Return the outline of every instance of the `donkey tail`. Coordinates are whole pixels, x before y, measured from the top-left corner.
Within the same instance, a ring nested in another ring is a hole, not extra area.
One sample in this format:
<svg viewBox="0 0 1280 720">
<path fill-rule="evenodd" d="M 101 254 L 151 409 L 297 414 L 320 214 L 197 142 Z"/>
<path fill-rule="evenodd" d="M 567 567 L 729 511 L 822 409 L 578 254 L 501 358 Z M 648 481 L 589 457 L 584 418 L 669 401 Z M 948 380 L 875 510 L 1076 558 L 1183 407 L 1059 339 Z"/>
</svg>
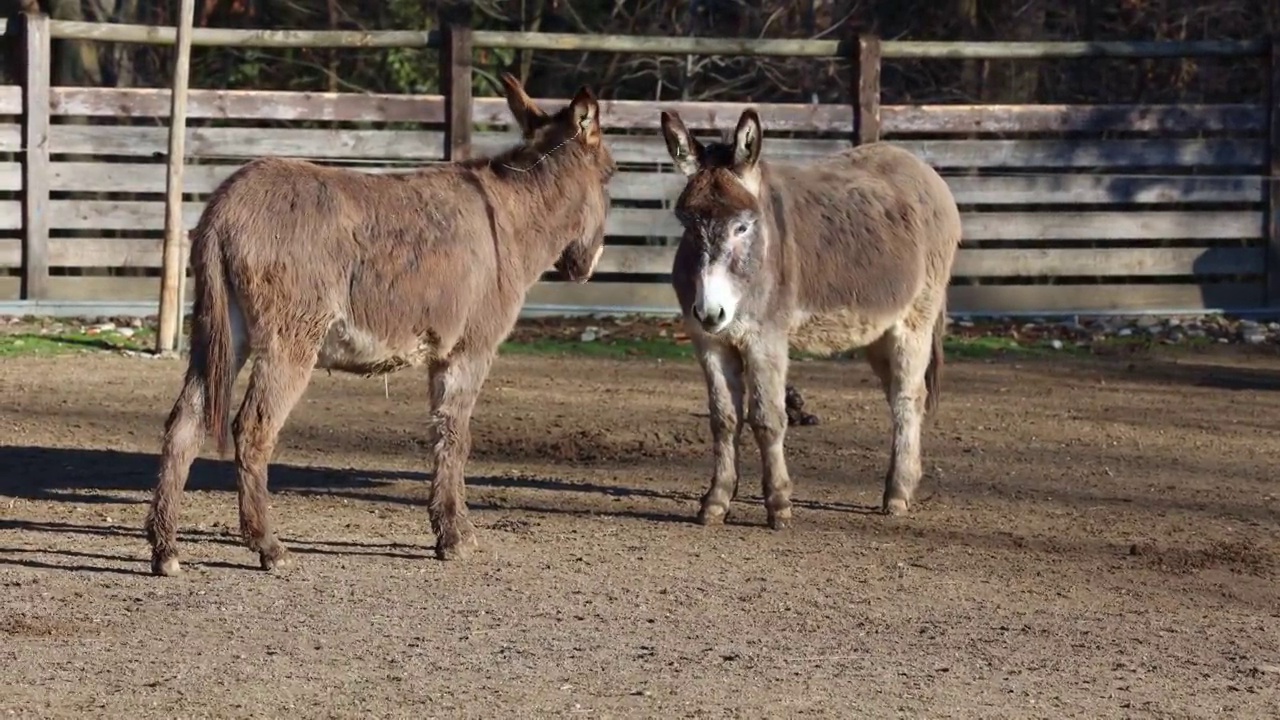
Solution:
<svg viewBox="0 0 1280 720">
<path fill-rule="evenodd" d="M 225 456 L 227 448 L 229 417 L 234 381 L 235 360 L 233 356 L 233 344 L 229 294 L 232 290 L 227 281 L 221 229 L 215 226 L 219 224 L 202 220 L 194 231 L 192 255 L 197 284 L 197 295 L 193 328 L 198 344 L 192 351 L 200 351 L 203 362 L 197 366 L 205 386 L 204 422 L 207 429 L 214 437 L 219 455 Z"/>
<path fill-rule="evenodd" d="M 946 321 L 947 317 L 945 301 L 936 316 L 932 336 L 932 344 L 930 360 L 925 373 L 926 397 L 925 407 L 927 415 L 935 412 L 939 402 L 941 373 L 944 363 L 944 351 L 943 346 L 947 325 Z"/>
</svg>

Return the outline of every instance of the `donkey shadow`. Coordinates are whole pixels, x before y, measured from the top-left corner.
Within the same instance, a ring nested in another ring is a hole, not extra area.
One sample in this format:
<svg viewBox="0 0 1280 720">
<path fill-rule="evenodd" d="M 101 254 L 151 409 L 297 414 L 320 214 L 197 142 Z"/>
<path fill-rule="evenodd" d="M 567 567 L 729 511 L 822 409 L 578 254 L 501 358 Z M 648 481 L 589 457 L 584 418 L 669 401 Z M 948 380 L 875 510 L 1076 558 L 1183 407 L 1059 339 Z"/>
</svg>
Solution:
<svg viewBox="0 0 1280 720">
<path fill-rule="evenodd" d="M 8 469 L 0 475 L 0 496 L 37 501 L 116 505 L 148 502 L 145 498 L 121 497 L 118 492 L 151 493 L 156 480 L 159 458 L 152 454 L 112 450 L 21 446 L 4 446 L 0 448 L 0 467 Z M 688 512 L 669 512 L 632 506 L 601 510 L 599 505 L 582 505 L 565 501 L 563 496 L 541 501 L 524 495 L 493 503 L 477 497 L 467 503 L 472 510 L 522 511 L 540 514 L 577 516 L 608 515 L 653 522 L 694 524 L 702 482 L 694 483 L 687 492 L 565 480 L 540 476 L 470 476 L 466 481 L 469 488 L 509 491 L 536 491 L 552 493 L 585 493 L 613 498 L 689 504 Z M 271 492 L 310 496 L 338 497 L 357 501 L 395 503 L 425 508 L 431 474 L 426 471 L 365 469 L 294 465 L 272 462 L 268 471 Z M 193 464 L 185 490 L 235 493 L 235 473 L 231 461 L 198 458 Z M 796 500 L 795 505 L 818 510 L 861 513 L 875 512 L 877 508 L 853 504 Z M 391 493 L 390 486 L 409 480 L 420 487 Z M 739 502 L 759 502 L 745 487 Z M 730 516 L 731 525 L 743 522 Z"/>
</svg>

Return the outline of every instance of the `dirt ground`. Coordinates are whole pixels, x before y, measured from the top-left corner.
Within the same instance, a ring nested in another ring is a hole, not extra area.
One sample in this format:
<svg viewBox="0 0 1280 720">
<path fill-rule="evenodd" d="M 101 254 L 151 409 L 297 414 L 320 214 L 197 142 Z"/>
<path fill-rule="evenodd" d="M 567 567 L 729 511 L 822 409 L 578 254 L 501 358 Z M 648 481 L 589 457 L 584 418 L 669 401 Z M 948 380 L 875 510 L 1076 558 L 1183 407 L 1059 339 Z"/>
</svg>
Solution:
<svg viewBox="0 0 1280 720">
<path fill-rule="evenodd" d="M 1149 358 L 957 360 L 948 365 L 940 414 L 926 432 L 923 501 L 904 519 L 876 514 L 889 445 L 887 408 L 865 365 L 846 362 L 797 362 L 791 375 L 822 424 L 790 429 L 787 449 L 798 502 L 795 528 L 778 534 L 764 527 L 756 449 L 744 445 L 744 489 L 727 527 L 706 529 L 691 523 L 712 468 L 703 385 L 693 362 L 511 355 L 499 358 L 477 411 L 468 496 L 482 547 L 465 563 L 436 562 L 425 514 L 424 377 L 408 373 L 383 381 L 319 373 L 286 430 L 270 476 L 278 527 L 301 564 L 280 576 L 257 570 L 257 557 L 237 543 L 233 470 L 207 449 L 189 484 L 183 512 L 183 577 L 151 578 L 142 530 L 163 422 L 179 386 L 181 362 L 104 355 L 0 359 L 0 715 L 43 718 L 692 717 L 1130 718 L 1269 717 L 1280 707 L 1280 421 L 1280 359 L 1221 351 Z"/>
</svg>

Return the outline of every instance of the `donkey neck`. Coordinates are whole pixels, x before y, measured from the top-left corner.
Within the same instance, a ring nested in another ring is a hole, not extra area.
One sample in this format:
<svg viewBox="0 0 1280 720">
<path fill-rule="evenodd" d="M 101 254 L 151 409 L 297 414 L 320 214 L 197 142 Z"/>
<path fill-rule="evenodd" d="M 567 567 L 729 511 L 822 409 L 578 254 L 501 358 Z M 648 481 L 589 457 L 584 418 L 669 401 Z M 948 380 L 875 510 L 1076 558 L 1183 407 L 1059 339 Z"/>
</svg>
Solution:
<svg viewBox="0 0 1280 720">
<path fill-rule="evenodd" d="M 570 152 L 559 156 L 547 155 L 536 166 L 528 167 L 536 158 L 498 156 L 490 162 L 491 179 L 496 194 L 501 200 L 500 211 L 506 215 L 505 222 L 508 232 L 498 239 L 502 252 L 527 283 L 532 283 L 546 271 L 569 243 L 578 239 L 576 235 L 581 233 L 581 208 L 590 189 L 586 177 L 591 170 L 586 159 Z"/>
</svg>

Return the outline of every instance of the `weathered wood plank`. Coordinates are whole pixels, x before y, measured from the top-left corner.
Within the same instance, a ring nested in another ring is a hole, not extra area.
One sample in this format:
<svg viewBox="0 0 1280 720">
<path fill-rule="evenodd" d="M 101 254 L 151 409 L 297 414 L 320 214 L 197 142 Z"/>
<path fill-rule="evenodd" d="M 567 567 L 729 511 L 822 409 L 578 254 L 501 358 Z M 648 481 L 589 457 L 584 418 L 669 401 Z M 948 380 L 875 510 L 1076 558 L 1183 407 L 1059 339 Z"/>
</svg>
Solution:
<svg viewBox="0 0 1280 720">
<path fill-rule="evenodd" d="M 953 273 L 955 277 L 1075 277 L 1124 276 L 1197 276 L 1261 274 L 1265 267 L 1265 250 L 1260 247 L 1235 248 L 1135 248 L 1075 249 L 1065 248 L 1043 249 L 962 249 L 958 254 Z"/>
<path fill-rule="evenodd" d="M 192 89 L 188 94 L 188 117 L 194 119 L 252 119 L 280 121 L 408 122 L 439 124 L 444 122 L 444 99 L 438 95 L 419 95 Z M 57 116 L 123 117 L 167 119 L 169 115 L 170 89 L 130 88 L 55 87 L 52 96 L 52 113 Z M 0 92 L 0 112 L 3 107 L 4 96 Z"/>
<path fill-rule="evenodd" d="M 23 148 L 23 140 L 22 125 L 17 123 L 0 124 L 0 152 L 21 152 Z"/>
<path fill-rule="evenodd" d="M 1266 124 L 1266 107 L 1253 104 L 1143 105 L 888 105 L 881 108 L 883 135 L 906 135 L 926 133 L 1095 132 L 1106 130 L 1183 133 L 1213 131 L 1261 132 Z M 289 121 L 410 122 L 437 124 L 444 123 L 444 98 L 439 95 L 377 94 L 242 90 L 191 89 L 189 118 Z M 853 127 L 852 108 L 831 104 L 660 102 L 616 100 L 601 102 L 602 124 L 608 129 L 657 129 L 660 110 L 677 111 L 691 131 L 729 129 L 746 108 L 757 108 L 767 131 L 846 133 Z M 169 89 L 131 88 L 57 87 L 52 89 L 52 113 L 56 116 L 168 118 Z M 507 127 L 513 121 L 502 97 L 476 97 L 472 102 L 475 123 Z M 21 94 L 19 86 L 0 86 L 0 114 L 20 114 Z M 568 98 L 541 98 L 536 101 L 547 109 L 568 103 Z"/>
<path fill-rule="evenodd" d="M 22 164 L 19 162 L 0 162 L 0 191 L 8 191 L 13 192 L 22 190 Z"/>
<path fill-rule="evenodd" d="M 655 310 L 668 311 L 674 314 L 679 312 L 675 294 L 669 283 L 609 283 L 593 281 L 584 284 L 542 281 L 533 286 L 526 297 L 525 307 L 542 305 L 583 308 L 600 308 L 623 307 L 648 311 Z"/>
<path fill-rule="evenodd" d="M 883 134 L 887 136 L 922 134 L 942 134 L 1123 131 L 1161 133 L 1185 133 L 1218 131 L 1261 132 L 1265 124 L 1265 107 L 1257 104 L 1146 105 L 1130 104 L 1096 105 L 1044 104 L 1040 105 L 948 105 L 886 106 L 882 108 Z M 771 127 L 766 123 L 766 134 Z"/>
<path fill-rule="evenodd" d="M 1260 283 L 1238 283 L 1137 285 L 1123 284 L 981 286 L 950 286 L 948 309 L 954 316 L 969 313 L 1009 313 L 1066 314 L 1100 312 L 1246 310 L 1263 308 L 1264 284 Z M 572 312 L 620 310 L 679 313 L 673 290 L 665 283 L 606 283 L 594 281 L 584 284 L 539 281 L 530 291 L 525 306 L 547 306 Z M 154 302 L 159 278 L 59 277 L 50 278 L 50 299 L 57 300 Z M 0 277 L 0 299 L 17 300 L 19 284 L 16 277 Z M 193 283 L 188 284 L 187 301 L 192 301 Z"/>
<path fill-rule="evenodd" d="M 1020 176 L 951 176 L 945 177 L 959 205 L 1011 205 L 1034 204 L 1075 205 L 1094 204 L 1147 205 L 1151 204 L 1258 203 L 1264 199 L 1264 179 L 1258 176 L 1149 177 L 1066 174 Z M 610 183 L 610 195 L 617 200 L 675 201 L 686 180 L 679 173 L 619 172 Z"/>
<path fill-rule="evenodd" d="M 0 85 L 0 115 L 21 115 L 23 110 L 23 100 L 22 87 L 19 85 Z"/>
<path fill-rule="evenodd" d="M 182 214 L 182 172 L 185 161 L 185 139 L 188 83 L 190 72 L 191 34 L 194 24 L 195 0 L 180 0 L 175 52 L 173 58 L 171 105 L 166 158 L 167 176 L 166 180 L 165 235 L 163 250 L 156 352 L 163 353 L 174 351 L 182 330 L 183 287 L 188 265 L 184 246 L 186 237 Z"/>
<path fill-rule="evenodd" d="M 1267 196 L 1267 208 L 1266 233 L 1268 249 L 1267 298 L 1268 307 L 1280 308 L 1280 33 L 1272 37 L 1269 45 L 1268 72 L 1269 85 L 1267 121 L 1268 126 L 1267 159 L 1267 174 L 1270 180 Z"/>
<path fill-rule="evenodd" d="M 1017 177 L 951 176 L 946 179 L 960 205 L 1005 205 L 1038 204 L 1073 205 L 1088 204 L 1261 203 L 1265 197 L 1264 180 L 1258 176 L 1187 177 L 1183 178 L 1061 174 Z M 58 191 L 164 193 L 164 164 L 153 163 L 54 162 L 51 189 Z M 684 176 L 673 172 L 620 171 L 610 183 L 610 194 L 615 201 L 674 201 L 685 184 Z M 211 192 L 222 180 L 241 165 L 188 165 L 184 171 L 184 192 L 201 194 Z M 20 190 L 20 169 L 17 163 L 0 164 L 0 190 Z M 405 166 L 362 166 L 355 169 L 370 173 L 404 172 Z"/>
<path fill-rule="evenodd" d="M 845 43 L 837 40 L 819 40 L 607 35 L 513 31 L 476 31 L 476 48 L 488 48 L 680 55 L 714 55 L 812 57 L 840 57 Z M 1264 42 L 1253 40 L 1206 40 L 1198 41 L 1001 41 L 987 42 L 919 41 L 885 41 L 885 56 L 897 58 L 951 58 L 994 59 L 1066 57 L 1224 57 L 1256 56 L 1265 52 Z M 440 47 L 438 31 L 247 30 L 216 28 L 198 28 L 193 32 L 192 45 L 230 47 Z M 51 23 L 55 38 L 166 45 L 175 43 L 174 27 L 58 20 Z"/>
<path fill-rule="evenodd" d="M 1154 204 L 1259 203 L 1264 194 L 1264 179 L 1258 176 L 1151 177 L 1063 174 L 1032 176 L 954 176 L 945 178 L 959 205 L 1010 205 L 1033 204 L 1074 205 L 1097 204 L 1147 205 Z"/>
<path fill-rule="evenodd" d="M 445 5 L 440 8 L 439 23 L 443 33 L 439 68 L 444 101 L 445 124 L 443 145 L 445 159 L 454 162 L 468 159 L 471 154 L 471 138 L 474 127 L 473 113 L 472 72 L 473 51 L 472 44 L 472 31 L 466 24 L 469 20 L 470 9 L 460 12 L 461 6 Z"/>
<path fill-rule="evenodd" d="M 1092 312 L 1191 311 L 1216 310 L 1232 311 L 1260 309 L 1264 300 L 1263 285 L 1259 283 L 1233 283 L 1137 285 L 1131 284 L 950 286 L 948 294 L 948 311 L 953 314 L 976 313 L 1003 313 L 1086 314 Z"/>
<path fill-rule="evenodd" d="M 442 159 L 443 135 L 437 131 L 412 131 L 201 127 L 187 128 L 185 142 L 189 158 L 251 158 L 267 155 L 325 159 L 373 159 L 419 161 Z M 165 128 L 125 126 L 55 125 L 51 129 L 52 152 L 63 154 L 137 156 L 161 156 L 166 152 L 168 132 Z"/>
<path fill-rule="evenodd" d="M 1188 239 L 1226 239 L 1263 237 L 1263 217 L 1261 211 L 1143 211 L 1099 212 L 971 212 L 962 214 L 964 238 L 971 241 L 1056 240 L 1123 240 L 1183 238 Z M 683 231 L 670 210 L 658 209 L 612 208 L 608 222 L 609 235 L 632 237 L 677 237 Z"/>
<path fill-rule="evenodd" d="M 958 253 L 953 275 L 957 277 L 1169 276 L 1261 274 L 1265 268 L 1265 249 L 1261 247 L 1203 248 L 1090 248 L 1016 249 L 962 248 Z M 675 247 L 608 245 L 601 257 L 596 272 L 659 274 L 670 273 L 674 257 Z"/>
<path fill-rule="evenodd" d="M 1193 276 L 1260 274 L 1264 272 L 1266 252 L 1264 247 L 1242 248 L 973 249 L 961 248 L 954 271 L 954 277 Z M 157 239 L 129 238 L 51 238 L 49 245 L 50 265 L 57 267 L 133 267 L 156 268 L 162 265 L 161 241 Z M 601 258 L 596 272 L 616 274 L 666 274 L 671 271 L 675 247 L 608 245 Z M 21 262 L 21 245 L 17 239 L 0 239 L 0 267 L 18 267 Z"/>
<path fill-rule="evenodd" d="M 23 226 L 23 205 L 22 201 L 16 200 L 0 200 L 0 230 L 21 230 Z"/>
<path fill-rule="evenodd" d="M 49 294 L 46 300 L 83 301 L 111 302 L 115 301 L 132 302 L 143 301 L 155 303 L 159 293 L 160 283 L 159 278 L 86 276 L 54 276 L 49 279 Z M 188 282 L 185 288 L 184 302 L 194 302 L 195 283 Z M 6 292 L 6 278 L 0 278 L 0 298 L 17 299 Z"/>
<path fill-rule="evenodd" d="M 1252 239 L 1262 237 L 1262 213 L 1257 211 L 1191 211 L 1065 212 L 1046 213 L 1030 212 L 997 212 L 963 213 L 962 220 L 965 240 L 999 241 L 1034 240 L 1090 241 L 1099 240 L 1188 239 Z"/>
<path fill-rule="evenodd" d="M 156 163 L 54 162 L 53 187 L 54 191 L 97 192 L 164 193 L 164 164 Z M 205 194 L 212 192 L 227 176 L 243 165 L 239 164 L 189 164 L 184 168 L 183 183 L 184 193 Z M 380 173 L 406 172 L 412 170 L 412 166 L 397 165 L 387 166 L 361 165 L 351 168 L 360 172 Z M 0 182 L 5 178 L 0 168 Z"/>
<path fill-rule="evenodd" d="M 1263 298 L 1263 283 L 1189 284 L 1140 285 L 1118 284 L 989 286 L 950 286 L 948 293 L 948 309 L 952 314 L 979 313 L 1042 313 L 1047 314 L 1128 311 L 1156 311 L 1243 310 L 1260 308 Z M 604 311 L 622 309 L 678 313 L 678 305 L 671 287 L 664 283 L 603 283 L 594 281 L 584 284 L 538 282 L 531 291 L 525 305 L 549 305 L 575 308 L 581 311 Z"/>
<path fill-rule="evenodd" d="M 963 220 L 966 240 L 1070 240 L 1208 239 L 1259 238 L 1263 236 L 1263 214 L 1259 211 L 1157 211 L 1069 213 L 996 212 L 964 213 Z M 157 230 L 163 228 L 164 203 L 154 201 L 60 200 L 52 201 L 51 226 L 58 229 L 111 230 Z M 624 237 L 677 237 L 681 232 L 680 225 L 668 209 L 612 208 L 607 225 L 607 235 Z M 205 205 L 201 202 L 186 202 L 183 209 L 184 227 L 193 227 Z"/>
<path fill-rule="evenodd" d="M 882 136 L 881 85 L 881 43 L 878 37 L 862 35 L 858 37 L 850 55 L 852 63 L 851 75 L 852 79 L 851 98 L 855 108 L 851 138 L 853 145 L 862 145 L 880 140 Z"/>
<path fill-rule="evenodd" d="M 192 45 L 197 46 L 230 47 L 363 48 L 381 47 L 386 48 L 437 48 L 440 41 L 438 31 L 356 31 L 334 30 L 250 30 L 196 27 L 192 34 Z M 122 23 L 103 23 L 63 20 L 56 20 L 51 22 L 53 38 L 141 44 L 174 45 L 177 32 L 173 26 L 152 26 Z"/>
<path fill-rule="evenodd" d="M 58 238 L 49 238 L 48 249 L 50 265 L 54 267 L 153 268 L 159 268 L 162 264 L 162 240 L 158 238 Z M 19 267 L 21 263 L 21 243 L 18 239 L 0 238 L 0 268 Z"/>
<path fill-rule="evenodd" d="M 848 106 L 828 104 L 783 104 L 761 103 L 601 100 L 601 124 L 607 129 L 647 129 L 658 132 L 660 111 L 677 112 L 691 132 L 731 129 L 745 109 L 754 108 L 760 114 L 766 130 L 805 132 L 846 132 L 852 127 L 852 111 Z M 504 99 L 497 97 L 480 97 L 473 100 L 474 119 L 477 124 L 510 127 L 513 121 Z M 547 111 L 564 106 L 570 101 L 566 98 L 538 98 L 534 100 Z"/>
<path fill-rule="evenodd" d="M 935 140 L 895 141 L 897 145 L 915 153 L 935 168 L 1028 168 L 1033 167 L 1056 168 L 1111 167 L 1122 168 L 1151 167 L 1261 167 L 1265 148 L 1261 142 L 1230 139 L 1187 140 L 1143 139 L 1136 140 Z M 781 162 L 810 162 L 826 158 L 849 147 L 850 143 L 844 140 L 765 138 L 763 154 L 766 159 Z M 610 136 L 607 141 L 616 160 L 623 163 L 669 163 L 661 138 L 655 136 Z M 474 137 L 476 154 L 494 153 L 510 145 L 513 137 L 506 133 L 477 133 Z"/>
<path fill-rule="evenodd" d="M 1033 167 L 1056 168 L 1108 167 L 1117 168 L 1158 167 L 1260 167 L 1263 157 L 1263 145 L 1258 141 L 1227 139 L 1194 140 L 1143 139 L 1139 140 L 948 140 L 899 141 L 895 143 L 915 153 L 935 168 L 988 168 L 997 167 L 1026 168 Z M 766 137 L 764 153 L 770 153 L 770 144 Z"/>
<path fill-rule="evenodd" d="M 48 15 L 24 12 L 23 50 L 21 68 L 24 83 L 21 143 L 23 147 L 23 186 L 20 225 L 23 231 L 22 299 L 42 299 L 47 297 L 49 266 L 47 250 L 50 222 L 50 162 L 52 130 L 49 103 L 52 66 L 52 50 Z"/>
<path fill-rule="evenodd" d="M 1262 167 L 1265 145 L 1247 140 L 1216 139 L 1212 140 L 1111 140 L 1099 141 L 1009 140 L 901 141 L 897 143 L 938 168 L 1074 168 L 1097 167 L 1129 168 L 1146 167 Z M 250 128 L 188 128 L 186 141 L 190 157 L 249 158 L 270 154 L 321 159 L 383 159 L 389 161 L 437 161 L 443 157 L 443 133 L 435 131 L 410 131 Z M 56 125 L 52 127 L 53 152 L 84 155 L 157 156 L 164 154 L 167 134 L 163 128 L 112 126 Z M 850 146 L 845 140 L 766 138 L 765 157 L 779 162 L 808 162 L 826 158 Z M 617 162 L 666 164 L 669 159 L 658 136 L 611 136 L 607 139 Z M 473 154 L 498 153 L 516 141 L 511 133 L 484 132 L 474 134 Z M 20 133 L 0 127 L 0 151 L 17 149 Z"/>
</svg>

